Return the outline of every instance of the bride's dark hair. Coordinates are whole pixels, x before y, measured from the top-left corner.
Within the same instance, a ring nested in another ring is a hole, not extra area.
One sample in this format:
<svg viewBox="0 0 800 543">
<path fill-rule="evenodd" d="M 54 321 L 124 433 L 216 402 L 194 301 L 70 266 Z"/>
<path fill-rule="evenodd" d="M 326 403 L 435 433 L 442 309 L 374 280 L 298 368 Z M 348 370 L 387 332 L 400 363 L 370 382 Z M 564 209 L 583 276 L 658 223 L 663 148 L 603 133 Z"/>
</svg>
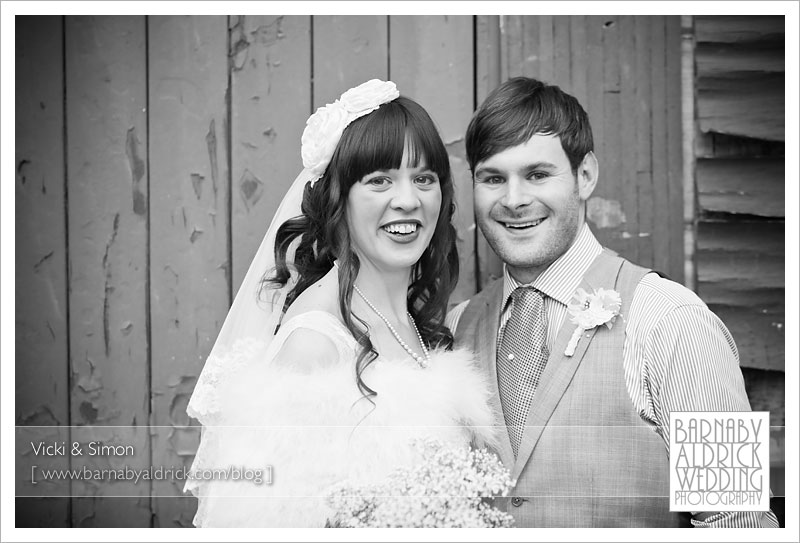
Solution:
<svg viewBox="0 0 800 543">
<path fill-rule="evenodd" d="M 263 280 L 272 286 L 284 286 L 291 276 L 286 257 L 290 246 L 299 237 L 293 263 L 298 275 L 298 282 L 287 295 L 284 312 L 303 291 L 320 279 L 332 268 L 334 260 L 338 260 L 339 308 L 345 324 L 361 347 L 356 363 L 357 385 L 367 398 L 377 394 L 361 380 L 364 369 L 378 357 L 369 337 L 365 322 L 352 314 L 351 307 L 354 281 L 358 274 L 360 262 L 351 245 L 346 213 L 348 194 L 353 184 L 374 171 L 400 168 L 404 150 L 407 144 L 411 167 L 424 161 L 428 168 L 438 175 L 442 197 L 439 217 L 430 243 L 414 267 L 407 297 L 409 310 L 417 325 L 423 340 L 429 348 L 452 348 L 453 336 L 444 324 L 447 302 L 458 280 L 458 261 L 455 230 L 451 221 L 455 209 L 453 184 L 447 151 L 432 120 L 424 109 L 411 99 L 401 96 L 369 114 L 354 121 L 345 129 L 324 175 L 312 188 L 307 184 L 304 192 L 300 216 L 287 221 L 277 230 L 275 250 L 276 272 Z"/>
</svg>

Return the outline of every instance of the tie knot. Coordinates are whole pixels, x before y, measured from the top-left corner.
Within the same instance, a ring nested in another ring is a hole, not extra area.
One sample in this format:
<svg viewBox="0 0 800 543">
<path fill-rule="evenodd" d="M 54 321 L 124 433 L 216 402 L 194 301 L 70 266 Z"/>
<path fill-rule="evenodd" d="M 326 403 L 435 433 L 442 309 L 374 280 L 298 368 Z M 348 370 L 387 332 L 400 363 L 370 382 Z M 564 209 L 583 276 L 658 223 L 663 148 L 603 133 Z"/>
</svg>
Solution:
<svg viewBox="0 0 800 543">
<path fill-rule="evenodd" d="M 515 304 L 520 303 L 524 304 L 533 303 L 540 303 L 543 299 L 543 294 L 538 290 L 533 287 L 523 286 L 515 289 L 512 293 L 512 299 Z"/>
</svg>

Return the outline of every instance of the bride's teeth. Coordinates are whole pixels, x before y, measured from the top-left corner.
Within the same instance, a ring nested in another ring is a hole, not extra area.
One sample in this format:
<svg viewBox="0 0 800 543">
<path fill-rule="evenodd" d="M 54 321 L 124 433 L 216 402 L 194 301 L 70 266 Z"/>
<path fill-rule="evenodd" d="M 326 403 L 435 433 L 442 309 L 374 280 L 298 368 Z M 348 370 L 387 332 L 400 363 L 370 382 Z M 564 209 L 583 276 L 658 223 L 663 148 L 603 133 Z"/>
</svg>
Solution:
<svg viewBox="0 0 800 543">
<path fill-rule="evenodd" d="M 387 232 L 397 234 L 409 234 L 415 232 L 417 228 L 417 224 L 413 223 L 396 223 L 383 227 Z"/>
</svg>

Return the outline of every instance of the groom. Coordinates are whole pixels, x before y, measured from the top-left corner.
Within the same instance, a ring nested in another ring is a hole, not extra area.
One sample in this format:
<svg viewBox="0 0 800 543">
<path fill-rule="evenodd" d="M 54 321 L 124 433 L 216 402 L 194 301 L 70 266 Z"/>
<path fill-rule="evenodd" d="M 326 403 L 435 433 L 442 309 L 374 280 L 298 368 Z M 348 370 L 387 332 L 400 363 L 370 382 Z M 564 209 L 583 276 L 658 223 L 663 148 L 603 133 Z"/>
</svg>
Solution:
<svg viewBox="0 0 800 543">
<path fill-rule="evenodd" d="M 466 135 L 467 156 L 473 176 L 475 215 L 482 233 L 505 264 L 503 277 L 454 310 L 447 319 L 459 345 L 472 348 L 490 371 L 497 405 L 509 432 L 503 432 L 498 453 L 518 483 L 504 504 L 520 527 L 644 526 L 669 527 L 686 525 L 727 527 L 778 526 L 773 513 L 695 512 L 689 515 L 669 511 L 668 449 L 669 415 L 671 411 L 750 411 L 734 342 L 727 328 L 692 291 L 617 256 L 600 245 L 585 220 L 585 205 L 599 179 L 588 116 L 577 100 L 557 87 L 519 76 L 496 88 L 474 115 Z M 576 332 L 571 312 L 587 324 Z M 583 292 L 578 310 L 567 307 Z M 616 311 L 619 315 L 610 329 L 604 325 Z"/>
</svg>

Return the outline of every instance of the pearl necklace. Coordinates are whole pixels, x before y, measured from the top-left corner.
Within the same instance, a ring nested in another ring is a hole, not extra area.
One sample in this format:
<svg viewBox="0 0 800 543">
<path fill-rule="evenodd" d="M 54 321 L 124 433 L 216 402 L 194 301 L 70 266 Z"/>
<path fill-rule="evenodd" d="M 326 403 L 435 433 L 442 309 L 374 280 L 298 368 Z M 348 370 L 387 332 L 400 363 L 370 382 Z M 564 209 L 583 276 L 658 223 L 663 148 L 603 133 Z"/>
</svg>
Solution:
<svg viewBox="0 0 800 543">
<path fill-rule="evenodd" d="M 426 368 L 430 359 L 429 352 L 422 339 L 421 335 L 411 314 L 407 312 L 408 317 L 415 331 L 424 355 L 424 358 L 413 351 L 402 338 L 387 318 L 378 310 L 376 306 L 372 304 L 354 283 L 353 288 L 360 296 L 364 301 L 377 315 L 386 325 L 397 341 L 405 350 L 418 364 L 422 369 Z"/>
</svg>

